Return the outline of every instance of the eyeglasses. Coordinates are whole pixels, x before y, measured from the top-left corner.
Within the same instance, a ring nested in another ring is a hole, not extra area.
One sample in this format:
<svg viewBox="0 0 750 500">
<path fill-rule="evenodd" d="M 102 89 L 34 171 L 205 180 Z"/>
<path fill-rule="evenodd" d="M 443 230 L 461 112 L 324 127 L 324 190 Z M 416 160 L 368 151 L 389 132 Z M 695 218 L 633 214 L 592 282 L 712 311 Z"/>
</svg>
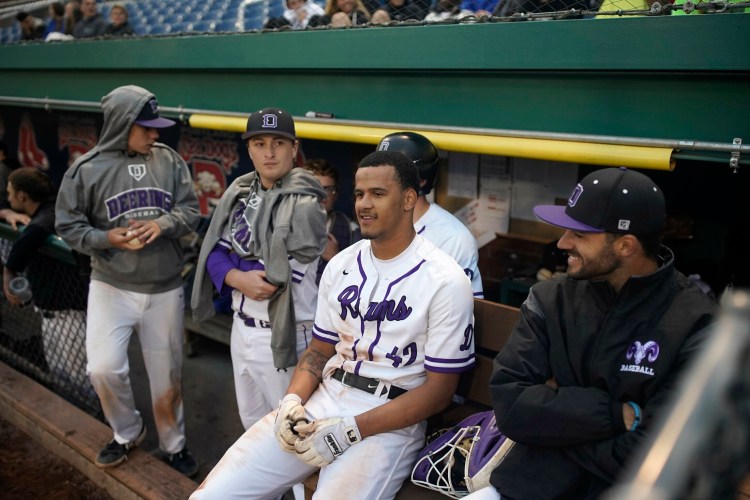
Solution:
<svg viewBox="0 0 750 500">
<path fill-rule="evenodd" d="M 330 195 L 335 194 L 337 190 L 337 187 L 334 185 L 326 185 L 328 186 L 323 186 L 323 188 L 329 196 Z"/>
</svg>

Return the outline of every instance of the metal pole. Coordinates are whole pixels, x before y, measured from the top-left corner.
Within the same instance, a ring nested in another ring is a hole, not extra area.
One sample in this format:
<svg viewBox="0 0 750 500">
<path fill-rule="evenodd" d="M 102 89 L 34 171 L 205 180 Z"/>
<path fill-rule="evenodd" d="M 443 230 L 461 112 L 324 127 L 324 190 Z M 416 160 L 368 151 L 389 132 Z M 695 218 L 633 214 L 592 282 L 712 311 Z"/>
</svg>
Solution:
<svg viewBox="0 0 750 500">
<path fill-rule="evenodd" d="M 665 148 L 683 151 L 709 151 L 733 153 L 750 153 L 750 144 L 744 144 L 698 141 L 686 139 L 663 139 L 584 134 L 578 134 L 483 128 L 442 126 L 419 124 L 321 118 L 294 117 L 296 123 L 306 123 L 330 124 L 350 126 L 386 128 L 400 130 L 417 130 L 458 134 L 484 135 L 494 137 L 524 138 L 544 140 L 586 142 L 600 144 Z M 7 96 L 0 96 L 0 104 L 39 108 L 49 110 L 58 109 L 99 112 L 101 108 L 99 102 L 68 100 L 44 98 L 26 98 Z M 210 115 L 218 117 L 247 117 L 248 113 L 196 109 L 192 108 L 162 106 L 161 111 L 168 116 L 177 117 L 184 122 L 191 114 Z"/>
</svg>

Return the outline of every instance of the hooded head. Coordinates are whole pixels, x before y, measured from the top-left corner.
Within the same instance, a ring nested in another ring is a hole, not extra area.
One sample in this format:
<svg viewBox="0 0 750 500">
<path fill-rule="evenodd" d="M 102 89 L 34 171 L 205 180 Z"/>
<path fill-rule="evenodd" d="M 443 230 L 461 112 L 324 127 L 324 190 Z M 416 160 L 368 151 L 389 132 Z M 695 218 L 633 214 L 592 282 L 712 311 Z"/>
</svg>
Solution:
<svg viewBox="0 0 750 500">
<path fill-rule="evenodd" d="M 101 100 L 104 119 L 101 133 L 97 148 L 101 151 L 128 151 L 128 135 L 134 123 L 145 127 L 158 128 L 164 128 L 172 126 L 176 122 L 159 116 L 158 104 L 153 93 L 139 86 L 129 85 L 115 88 Z"/>
</svg>

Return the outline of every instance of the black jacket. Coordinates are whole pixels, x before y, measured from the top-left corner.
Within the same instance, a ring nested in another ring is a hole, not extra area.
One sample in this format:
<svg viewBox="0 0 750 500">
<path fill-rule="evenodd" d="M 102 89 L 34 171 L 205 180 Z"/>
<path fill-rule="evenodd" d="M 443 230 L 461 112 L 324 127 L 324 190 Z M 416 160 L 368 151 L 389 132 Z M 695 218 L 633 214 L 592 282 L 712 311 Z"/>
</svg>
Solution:
<svg viewBox="0 0 750 500">
<path fill-rule="evenodd" d="M 551 498 L 595 498 L 617 478 L 629 454 L 645 437 L 652 425 L 654 415 L 674 392 L 676 379 L 703 340 L 718 306 L 674 268 L 671 252 L 664 248 L 668 253 L 665 263 L 652 275 L 630 278 L 618 293 L 605 281 L 574 280 L 565 277 L 544 281 L 534 286 L 521 309 L 521 318 L 504 349 L 497 355 L 491 382 L 491 394 L 499 429 L 517 443 L 507 458 L 493 473 L 491 481 L 504 498 L 524 499 Z M 633 433 L 624 428 L 621 405 L 629 400 L 643 408 L 643 421 Z M 544 383 L 553 377 L 560 389 L 554 389 Z"/>
<path fill-rule="evenodd" d="M 85 310 L 87 298 L 87 279 L 82 277 L 78 267 L 61 261 L 38 251 L 43 247 L 49 236 L 54 234 L 55 214 L 55 201 L 53 197 L 42 203 L 32 217 L 30 222 L 13 245 L 4 266 L 16 273 L 25 272 L 31 284 L 35 305 L 44 310 L 61 310 L 68 309 Z"/>
</svg>

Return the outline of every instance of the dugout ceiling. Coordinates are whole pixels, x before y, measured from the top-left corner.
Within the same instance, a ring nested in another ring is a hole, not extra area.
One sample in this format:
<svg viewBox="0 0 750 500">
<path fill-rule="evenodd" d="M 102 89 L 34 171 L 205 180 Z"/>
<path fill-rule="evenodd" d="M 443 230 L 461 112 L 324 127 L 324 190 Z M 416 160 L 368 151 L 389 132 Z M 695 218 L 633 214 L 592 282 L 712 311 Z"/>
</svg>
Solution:
<svg viewBox="0 0 750 500">
<path fill-rule="evenodd" d="M 295 32 L 255 33 L 0 45 L 0 96 L 95 101 L 116 86 L 134 82 L 157 93 L 161 106 L 248 113 L 266 105 L 280 106 L 300 117 L 310 110 L 334 114 L 339 119 L 367 121 L 703 141 L 730 143 L 737 137 L 750 144 L 750 14 L 723 14 L 588 20 L 571 20 L 431 26 L 413 26 Z"/>
</svg>

